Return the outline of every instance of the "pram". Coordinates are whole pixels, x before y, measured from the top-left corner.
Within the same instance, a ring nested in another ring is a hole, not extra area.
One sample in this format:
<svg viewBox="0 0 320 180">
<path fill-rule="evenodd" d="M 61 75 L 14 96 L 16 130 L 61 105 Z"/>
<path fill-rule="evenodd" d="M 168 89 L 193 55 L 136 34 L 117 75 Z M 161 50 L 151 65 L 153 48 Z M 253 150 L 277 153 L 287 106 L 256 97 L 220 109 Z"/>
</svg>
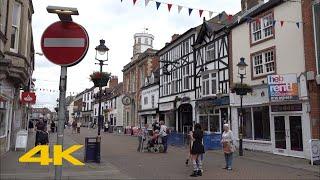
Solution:
<svg viewBox="0 0 320 180">
<path fill-rule="evenodd" d="M 35 146 L 40 145 L 45 145 L 49 144 L 49 140 L 48 133 L 46 131 L 38 130 L 37 129 L 36 135 Z"/>
<path fill-rule="evenodd" d="M 147 152 L 159 153 L 162 153 L 164 151 L 164 147 L 163 147 L 162 143 L 159 142 L 159 132 L 157 129 L 156 131 L 152 133 L 152 135 L 148 137 L 147 146 L 145 149 Z"/>
</svg>

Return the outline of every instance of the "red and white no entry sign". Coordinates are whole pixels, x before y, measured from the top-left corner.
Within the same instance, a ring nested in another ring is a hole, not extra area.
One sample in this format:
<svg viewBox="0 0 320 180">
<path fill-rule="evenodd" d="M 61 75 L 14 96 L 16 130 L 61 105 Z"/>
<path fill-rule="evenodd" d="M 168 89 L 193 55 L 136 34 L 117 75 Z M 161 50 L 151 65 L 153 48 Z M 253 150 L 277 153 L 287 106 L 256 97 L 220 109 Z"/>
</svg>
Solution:
<svg viewBox="0 0 320 180">
<path fill-rule="evenodd" d="M 52 62 L 58 65 L 65 66 L 72 66 L 78 63 L 83 59 L 87 52 L 89 45 L 89 38 L 87 33 L 85 29 L 80 25 L 76 23 L 72 22 L 67 22 L 59 21 L 50 25 L 44 32 L 41 39 L 41 45 L 42 51 L 46 58 Z"/>
</svg>

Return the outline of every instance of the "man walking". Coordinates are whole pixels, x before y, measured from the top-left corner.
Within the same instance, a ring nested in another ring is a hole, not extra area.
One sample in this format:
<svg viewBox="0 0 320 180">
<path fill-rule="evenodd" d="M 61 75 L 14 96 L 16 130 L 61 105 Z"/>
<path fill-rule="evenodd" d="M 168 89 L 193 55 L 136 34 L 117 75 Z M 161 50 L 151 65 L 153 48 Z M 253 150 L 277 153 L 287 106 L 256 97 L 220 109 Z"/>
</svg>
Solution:
<svg viewBox="0 0 320 180">
<path fill-rule="evenodd" d="M 164 145 L 164 149 L 163 153 L 167 153 L 167 134 L 168 136 L 167 131 L 167 127 L 164 123 L 164 121 L 160 121 L 160 131 L 159 133 L 162 141 L 163 147 Z"/>
</svg>

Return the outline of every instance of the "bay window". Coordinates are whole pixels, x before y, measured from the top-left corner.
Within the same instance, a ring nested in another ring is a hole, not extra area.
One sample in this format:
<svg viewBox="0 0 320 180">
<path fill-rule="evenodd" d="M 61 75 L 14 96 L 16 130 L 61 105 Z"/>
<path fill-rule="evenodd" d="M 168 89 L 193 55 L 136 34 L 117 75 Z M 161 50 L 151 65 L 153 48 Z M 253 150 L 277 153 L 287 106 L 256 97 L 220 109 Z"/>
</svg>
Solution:
<svg viewBox="0 0 320 180">
<path fill-rule="evenodd" d="M 214 73 L 207 73 L 202 75 L 202 95 L 205 96 L 216 95 L 217 91 L 217 81 L 218 83 L 217 78 L 215 71 Z"/>
</svg>

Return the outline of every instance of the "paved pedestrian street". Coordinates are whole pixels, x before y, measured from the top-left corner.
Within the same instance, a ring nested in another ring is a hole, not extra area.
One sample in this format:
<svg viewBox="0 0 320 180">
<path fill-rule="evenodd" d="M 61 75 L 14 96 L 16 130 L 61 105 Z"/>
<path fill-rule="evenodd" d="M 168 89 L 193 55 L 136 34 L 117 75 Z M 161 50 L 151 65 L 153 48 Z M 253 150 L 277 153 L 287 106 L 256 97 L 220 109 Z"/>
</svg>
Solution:
<svg viewBox="0 0 320 180">
<path fill-rule="evenodd" d="M 169 146 L 168 153 L 164 154 L 152 153 L 141 153 L 136 151 L 138 138 L 121 134 L 102 133 L 102 139 L 101 156 L 102 160 L 100 164 L 92 163 L 88 163 L 84 166 L 73 166 L 65 162 L 63 168 L 63 179 L 193 179 L 189 176 L 192 171 L 191 165 L 185 166 L 185 160 L 187 152 L 185 148 Z M 207 151 L 204 158 L 204 172 L 202 177 L 196 177 L 199 179 L 320 179 L 320 171 L 318 166 L 313 166 L 309 165 L 307 160 L 264 153 L 245 151 L 244 157 L 234 156 L 234 167 L 232 171 L 227 171 L 221 168 L 224 166 L 224 158 L 221 151 L 218 150 L 214 151 Z M 54 166 L 42 166 L 32 163 L 22 164 L 18 163 L 18 157 L 24 153 L 12 151 L 1 156 L 1 179 L 53 179 L 54 175 Z M 68 147 L 74 144 L 84 144 L 84 137 L 95 137 L 97 129 L 92 129 L 82 128 L 80 134 L 71 134 L 71 130 L 67 129 L 65 131 L 64 146 Z M 83 149 L 74 153 L 75 157 L 83 161 Z M 34 134 L 30 134 L 29 142 L 28 142 L 30 148 L 33 144 Z M 55 142 L 56 134 L 50 134 L 51 145 Z"/>
</svg>

